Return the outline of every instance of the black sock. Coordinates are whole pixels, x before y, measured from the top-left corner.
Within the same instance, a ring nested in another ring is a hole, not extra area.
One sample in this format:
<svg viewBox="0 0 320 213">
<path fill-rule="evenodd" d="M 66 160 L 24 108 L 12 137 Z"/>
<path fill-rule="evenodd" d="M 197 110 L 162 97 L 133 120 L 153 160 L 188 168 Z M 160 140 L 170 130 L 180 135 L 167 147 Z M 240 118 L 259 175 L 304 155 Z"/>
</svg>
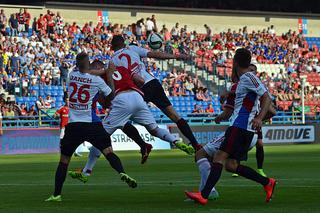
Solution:
<svg viewBox="0 0 320 213">
<path fill-rule="evenodd" d="M 268 184 L 269 183 L 269 179 L 265 177 L 264 177 L 251 168 L 246 166 L 240 165 L 237 168 L 236 173 L 248 179 L 255 181 L 255 182 L 259 183 L 264 186 Z"/>
<path fill-rule="evenodd" d="M 121 161 L 117 155 L 113 153 L 109 153 L 109 154 L 105 156 L 106 158 L 109 162 L 112 168 L 118 172 L 119 173 L 124 173 L 124 171 Z"/>
<path fill-rule="evenodd" d="M 194 136 L 192 131 L 190 127 L 186 121 L 182 118 L 176 123 L 177 125 L 177 126 L 181 132 L 191 143 L 194 148 L 196 148 L 196 146 L 198 143 L 195 137 Z"/>
<path fill-rule="evenodd" d="M 209 175 L 205 186 L 201 192 L 202 197 L 207 199 L 209 196 L 213 187 L 214 187 L 220 178 L 222 172 L 223 166 L 222 164 L 218 163 L 213 163 L 211 167 L 211 170 Z"/>
<path fill-rule="evenodd" d="M 141 137 L 138 131 L 132 124 L 128 123 L 123 127 L 122 131 L 129 137 L 140 147 L 142 154 L 144 154 L 145 150 L 145 144 L 146 144 L 142 138 Z"/>
<path fill-rule="evenodd" d="M 256 147 L 256 153 L 257 167 L 258 169 L 262 169 L 263 168 L 264 156 L 264 150 L 263 146 L 261 147 Z"/>
<path fill-rule="evenodd" d="M 55 178 L 55 187 L 54 196 L 61 195 L 61 191 L 63 186 L 64 180 L 65 182 L 67 172 L 68 164 L 66 164 L 59 162 L 59 164 L 56 171 Z"/>
</svg>

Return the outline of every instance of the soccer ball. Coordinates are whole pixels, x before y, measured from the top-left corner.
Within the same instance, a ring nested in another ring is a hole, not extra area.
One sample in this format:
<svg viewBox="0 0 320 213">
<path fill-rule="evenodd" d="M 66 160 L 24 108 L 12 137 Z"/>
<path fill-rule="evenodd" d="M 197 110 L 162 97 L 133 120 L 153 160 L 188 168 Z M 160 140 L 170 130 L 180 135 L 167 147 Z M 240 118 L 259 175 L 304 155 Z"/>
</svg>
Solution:
<svg viewBox="0 0 320 213">
<path fill-rule="evenodd" d="M 152 49 L 157 50 L 155 49 L 160 49 L 162 46 L 163 39 L 162 36 L 157 33 L 151 33 L 148 38 L 147 40 L 148 46 Z"/>
</svg>

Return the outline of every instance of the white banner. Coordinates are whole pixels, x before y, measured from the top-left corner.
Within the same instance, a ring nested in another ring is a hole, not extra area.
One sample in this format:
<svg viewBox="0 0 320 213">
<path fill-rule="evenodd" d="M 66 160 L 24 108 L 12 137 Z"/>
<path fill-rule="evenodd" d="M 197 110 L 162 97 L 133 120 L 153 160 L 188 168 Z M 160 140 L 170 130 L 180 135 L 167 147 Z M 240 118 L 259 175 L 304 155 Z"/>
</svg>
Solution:
<svg viewBox="0 0 320 213">
<path fill-rule="evenodd" d="M 263 126 L 262 128 L 263 138 L 263 142 L 266 143 L 306 143 L 315 142 L 315 127 L 311 125 L 297 125 L 293 126 Z"/>
<path fill-rule="evenodd" d="M 120 150 L 140 150 L 139 146 L 125 134 L 122 132 L 123 131 L 119 129 L 111 135 L 112 146 L 115 151 Z M 142 126 L 138 125 L 133 125 L 136 127 L 140 134 L 143 140 L 147 143 L 148 143 L 152 144 L 153 148 L 153 150 L 170 149 L 171 149 L 170 143 L 164 141 L 158 138 L 153 136 Z M 86 142 L 80 146 L 78 150 L 80 152 L 89 152 L 88 148 L 91 147 L 91 143 Z M 160 128 L 167 129 L 167 125 L 159 125 Z"/>
</svg>

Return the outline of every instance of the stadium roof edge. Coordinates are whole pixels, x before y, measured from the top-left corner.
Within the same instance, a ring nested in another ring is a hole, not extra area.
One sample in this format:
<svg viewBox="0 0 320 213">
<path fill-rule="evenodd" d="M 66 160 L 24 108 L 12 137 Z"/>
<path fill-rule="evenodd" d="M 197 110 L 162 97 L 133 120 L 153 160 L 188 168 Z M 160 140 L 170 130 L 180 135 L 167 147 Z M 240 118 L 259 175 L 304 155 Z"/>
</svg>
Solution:
<svg viewBox="0 0 320 213">
<path fill-rule="evenodd" d="M 46 7 L 42 6 L 26 5 L 18 5 L 4 4 L 0 4 L 0 8 L 23 8 L 38 9 L 43 9 Z"/>
<path fill-rule="evenodd" d="M 96 9 L 102 9 L 106 8 L 116 10 L 144 11 L 145 12 L 147 11 L 167 13 L 172 12 L 186 14 L 186 13 L 195 14 L 199 13 L 209 15 L 228 15 L 233 14 L 245 16 L 264 17 L 286 17 L 290 18 L 297 17 L 313 18 L 316 19 L 320 18 L 320 14 L 303 13 L 281 12 L 272 12 L 258 11 L 236 10 L 229 10 L 207 9 L 191 8 L 169 7 L 156 7 L 139 5 L 126 5 L 104 4 L 80 3 L 75 3 L 48 1 L 44 3 L 45 8 L 66 8 L 72 7 L 72 9 L 85 9 L 89 10 Z"/>
</svg>

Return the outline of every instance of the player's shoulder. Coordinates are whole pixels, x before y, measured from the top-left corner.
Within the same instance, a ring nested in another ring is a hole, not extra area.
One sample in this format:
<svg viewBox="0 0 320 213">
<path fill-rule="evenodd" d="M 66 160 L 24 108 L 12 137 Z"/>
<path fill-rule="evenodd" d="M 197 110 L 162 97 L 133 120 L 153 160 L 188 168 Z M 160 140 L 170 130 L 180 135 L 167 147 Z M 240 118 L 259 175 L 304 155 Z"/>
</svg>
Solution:
<svg viewBox="0 0 320 213">
<path fill-rule="evenodd" d="M 237 91 L 236 90 L 238 86 L 238 83 L 235 83 L 231 86 L 230 91 L 231 92 Z"/>
<path fill-rule="evenodd" d="M 246 83 L 247 84 L 253 84 L 254 86 L 259 87 L 261 84 L 262 86 L 262 84 L 258 77 L 251 72 L 247 72 L 240 77 L 240 81 L 242 81 Z"/>
</svg>

